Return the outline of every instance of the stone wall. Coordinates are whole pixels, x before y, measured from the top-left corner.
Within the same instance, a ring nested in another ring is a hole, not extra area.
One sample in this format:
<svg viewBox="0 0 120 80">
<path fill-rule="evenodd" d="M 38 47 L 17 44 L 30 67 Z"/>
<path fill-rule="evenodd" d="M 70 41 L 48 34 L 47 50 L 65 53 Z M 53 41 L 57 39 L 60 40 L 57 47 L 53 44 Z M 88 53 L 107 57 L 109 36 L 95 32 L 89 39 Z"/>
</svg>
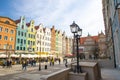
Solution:
<svg viewBox="0 0 120 80">
<path fill-rule="evenodd" d="M 69 74 L 68 74 L 70 70 L 70 68 L 65 68 L 67 69 L 64 69 L 60 71 L 53 73 L 49 75 L 47 75 L 41 78 L 41 80 L 69 80 Z"/>
</svg>

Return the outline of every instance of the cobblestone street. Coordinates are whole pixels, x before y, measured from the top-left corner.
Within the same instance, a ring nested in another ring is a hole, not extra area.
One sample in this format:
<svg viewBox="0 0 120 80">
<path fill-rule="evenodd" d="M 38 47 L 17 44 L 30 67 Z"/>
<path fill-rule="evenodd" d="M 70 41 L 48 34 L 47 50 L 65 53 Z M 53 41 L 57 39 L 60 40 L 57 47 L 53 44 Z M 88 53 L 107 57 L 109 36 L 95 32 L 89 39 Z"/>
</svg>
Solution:
<svg viewBox="0 0 120 80">
<path fill-rule="evenodd" d="M 40 77 L 44 76 L 49 74 L 60 70 L 66 67 L 62 64 L 58 65 L 60 64 L 57 64 L 53 66 L 49 66 L 48 64 L 48 67 L 45 71 L 44 66 L 45 65 L 42 65 L 42 69 L 40 72 L 38 69 L 38 65 L 35 67 L 28 67 L 26 71 L 21 70 L 21 65 L 15 65 L 11 68 L 0 68 L 0 80 L 40 80 Z"/>
<path fill-rule="evenodd" d="M 30 67 L 29 65 L 26 71 L 22 70 L 21 69 L 21 65 L 13 65 L 12 68 L 4 68 L 0 67 L 0 80 L 41 80 L 40 78 L 50 74 L 56 72 L 60 70 L 65 69 L 65 68 L 64 64 L 59 64 L 61 65 L 57 64 L 53 65 L 55 66 L 49 66 L 49 65 L 48 63 L 48 67 L 45 71 L 44 64 L 42 64 L 42 69 L 40 72 L 38 69 L 38 63 L 36 67 Z M 119 71 L 115 69 L 110 69 L 102 68 L 101 71 L 102 79 L 100 80 L 120 80 L 120 76 L 119 78 L 120 74 L 120 71 Z"/>
</svg>

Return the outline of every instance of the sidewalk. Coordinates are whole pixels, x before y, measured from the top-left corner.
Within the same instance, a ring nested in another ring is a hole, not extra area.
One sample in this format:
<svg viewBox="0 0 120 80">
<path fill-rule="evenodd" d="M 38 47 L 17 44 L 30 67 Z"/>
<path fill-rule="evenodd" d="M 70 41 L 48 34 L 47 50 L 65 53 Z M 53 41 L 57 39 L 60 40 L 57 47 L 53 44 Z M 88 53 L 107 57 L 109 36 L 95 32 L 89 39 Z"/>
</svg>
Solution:
<svg viewBox="0 0 120 80">
<path fill-rule="evenodd" d="M 101 70 L 102 80 L 120 80 L 120 70 L 114 69 L 108 69 L 102 68 Z"/>
<path fill-rule="evenodd" d="M 38 69 L 38 63 L 36 67 L 28 67 L 27 71 L 25 71 L 21 70 L 21 65 L 12 65 L 14 66 L 10 69 L 8 68 L 2 69 L 4 68 L 0 68 L 0 76 L 2 80 L 40 80 L 41 77 L 48 75 L 52 73 L 60 70 L 64 68 L 65 68 L 64 64 L 59 65 L 59 64 L 54 65 L 56 66 L 49 66 L 48 64 L 48 68 L 46 71 L 44 68 L 44 64 L 42 64 L 42 69 L 40 72 Z M 101 69 L 101 73 L 102 79 L 100 80 L 120 80 L 120 70 L 115 69 L 111 69 L 103 68 Z M 15 73 L 20 73 L 18 74 Z"/>
</svg>

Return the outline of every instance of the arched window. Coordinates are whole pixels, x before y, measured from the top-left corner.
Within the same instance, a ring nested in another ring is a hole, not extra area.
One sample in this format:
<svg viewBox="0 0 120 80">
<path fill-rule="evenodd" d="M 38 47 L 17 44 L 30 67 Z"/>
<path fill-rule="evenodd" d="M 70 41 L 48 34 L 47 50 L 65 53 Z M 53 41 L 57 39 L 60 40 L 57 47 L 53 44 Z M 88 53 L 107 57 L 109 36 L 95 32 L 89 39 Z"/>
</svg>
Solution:
<svg viewBox="0 0 120 80">
<path fill-rule="evenodd" d="M 10 23 L 7 19 L 5 22 L 6 24 L 10 24 Z"/>
</svg>

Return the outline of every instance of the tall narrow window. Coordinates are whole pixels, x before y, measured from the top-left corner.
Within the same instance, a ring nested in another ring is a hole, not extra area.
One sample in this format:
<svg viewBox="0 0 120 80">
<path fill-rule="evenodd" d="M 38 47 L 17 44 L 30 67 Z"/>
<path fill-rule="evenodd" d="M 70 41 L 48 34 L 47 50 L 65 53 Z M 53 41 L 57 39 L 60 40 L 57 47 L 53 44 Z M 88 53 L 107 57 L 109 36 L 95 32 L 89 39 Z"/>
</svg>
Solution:
<svg viewBox="0 0 120 80">
<path fill-rule="evenodd" d="M 23 44 L 23 39 L 21 39 L 21 44 Z"/>
<path fill-rule="evenodd" d="M 22 29 L 24 29 L 24 25 L 22 25 Z"/>
<path fill-rule="evenodd" d="M 10 51 L 12 49 L 12 45 L 10 45 L 9 47 Z"/>
<path fill-rule="evenodd" d="M 14 30 L 11 30 L 10 33 L 13 34 L 14 32 Z"/>
<path fill-rule="evenodd" d="M 17 39 L 17 43 L 21 42 L 20 41 L 20 39 Z"/>
<path fill-rule="evenodd" d="M 8 33 L 8 28 L 5 28 L 5 32 Z"/>
<path fill-rule="evenodd" d="M 20 36 L 20 31 L 18 31 L 18 35 Z"/>
<path fill-rule="evenodd" d="M 0 41 L 2 39 L 2 35 L 0 35 Z"/>
<path fill-rule="evenodd" d="M 25 50 L 25 47 L 22 49 Z"/>
<path fill-rule="evenodd" d="M 31 28 L 31 32 L 33 32 L 33 28 Z"/>
<path fill-rule="evenodd" d="M 22 47 L 20 47 L 20 50 L 22 50 Z"/>
<path fill-rule="evenodd" d="M 26 34 L 25 32 L 25 36 L 26 38 Z"/>
<path fill-rule="evenodd" d="M 17 50 L 19 50 L 19 46 L 17 46 Z"/>
<path fill-rule="evenodd" d="M 13 37 L 10 37 L 10 41 L 13 41 Z"/>
<path fill-rule="evenodd" d="M 0 32 L 2 32 L 2 27 L 0 27 Z"/>
<path fill-rule="evenodd" d="M 23 36 L 23 32 L 21 32 L 21 36 Z"/>
<path fill-rule="evenodd" d="M 8 36 L 4 36 L 4 40 L 8 40 Z"/>
</svg>

